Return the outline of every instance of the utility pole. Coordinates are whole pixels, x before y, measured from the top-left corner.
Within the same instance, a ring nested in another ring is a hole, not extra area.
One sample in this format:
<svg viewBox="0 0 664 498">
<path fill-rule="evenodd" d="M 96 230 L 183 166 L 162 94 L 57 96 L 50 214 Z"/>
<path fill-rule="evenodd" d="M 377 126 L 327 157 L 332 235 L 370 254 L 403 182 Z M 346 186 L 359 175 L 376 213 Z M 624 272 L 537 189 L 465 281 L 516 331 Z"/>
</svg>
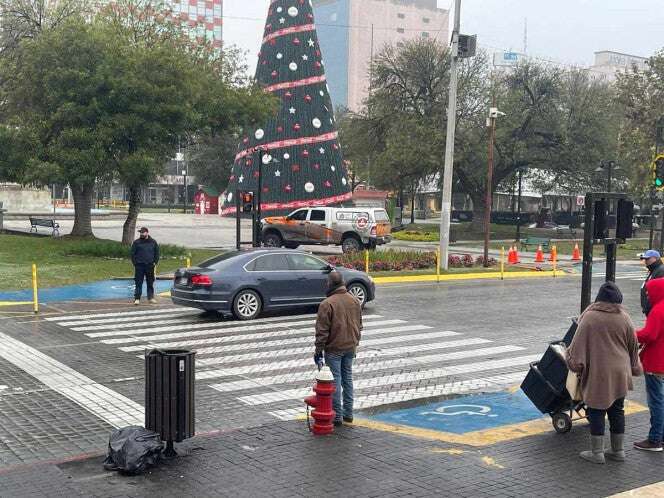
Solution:
<svg viewBox="0 0 664 498">
<path fill-rule="evenodd" d="M 520 241 L 521 235 L 520 231 L 521 225 L 521 207 L 522 185 L 522 179 L 523 169 L 519 167 L 518 174 L 518 185 L 517 208 L 517 218 L 516 237 L 516 241 Z"/>
<path fill-rule="evenodd" d="M 447 270 L 448 266 L 450 235 L 451 207 L 452 201 L 452 189 L 455 133 L 456 125 L 458 71 L 458 53 L 459 45 L 461 0 L 455 0 L 454 22 L 452 35 L 450 70 L 450 80 L 448 104 L 446 147 L 443 179 L 440 231 L 440 259 L 443 270 Z"/>
<path fill-rule="evenodd" d="M 488 158 L 488 166 L 486 190 L 485 212 L 484 221 L 484 268 L 489 266 L 488 260 L 490 233 L 490 224 L 492 205 L 492 186 L 493 178 L 494 156 L 494 149 L 495 133 L 496 119 L 499 113 L 496 107 L 495 93 L 492 99 L 492 106 L 489 113 L 488 123 L 489 133 Z"/>
</svg>

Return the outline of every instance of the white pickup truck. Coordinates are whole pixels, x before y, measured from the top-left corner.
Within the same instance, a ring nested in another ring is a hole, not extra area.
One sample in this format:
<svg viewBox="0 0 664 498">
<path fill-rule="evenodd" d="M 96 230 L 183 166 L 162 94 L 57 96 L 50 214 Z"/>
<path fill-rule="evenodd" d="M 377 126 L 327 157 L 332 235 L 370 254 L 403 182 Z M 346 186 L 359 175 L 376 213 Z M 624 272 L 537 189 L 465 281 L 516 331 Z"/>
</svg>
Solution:
<svg viewBox="0 0 664 498">
<path fill-rule="evenodd" d="M 341 245 L 344 253 L 362 250 L 363 248 L 373 249 L 378 245 L 387 243 L 391 241 L 391 225 L 386 209 L 376 208 L 355 207 L 347 208 L 319 207 L 297 209 L 286 216 L 267 217 L 262 220 L 262 238 L 264 246 L 295 248 L 302 244 L 309 245 Z"/>
</svg>

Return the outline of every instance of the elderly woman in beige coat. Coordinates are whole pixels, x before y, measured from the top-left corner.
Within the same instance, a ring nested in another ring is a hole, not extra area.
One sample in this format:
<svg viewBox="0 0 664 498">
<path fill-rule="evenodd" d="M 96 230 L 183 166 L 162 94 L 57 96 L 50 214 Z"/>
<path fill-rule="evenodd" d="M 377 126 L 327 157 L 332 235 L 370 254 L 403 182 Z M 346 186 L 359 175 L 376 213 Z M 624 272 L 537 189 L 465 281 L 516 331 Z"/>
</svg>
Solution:
<svg viewBox="0 0 664 498">
<path fill-rule="evenodd" d="M 633 389 L 632 376 L 642 374 L 638 354 L 638 347 L 633 324 L 622 306 L 622 294 L 614 283 L 608 282 L 601 286 L 595 302 L 588 307 L 580 317 L 577 331 L 568 351 L 568 368 L 580 375 L 580 386 L 587 409 L 591 438 L 591 450 L 582 452 L 580 456 L 589 461 L 600 464 L 605 463 L 605 456 L 620 461 L 625 460 L 624 443 L 625 422 L 624 411 L 624 402 L 628 391 Z M 608 414 L 611 436 L 611 450 L 604 451 L 605 418 Z"/>
</svg>

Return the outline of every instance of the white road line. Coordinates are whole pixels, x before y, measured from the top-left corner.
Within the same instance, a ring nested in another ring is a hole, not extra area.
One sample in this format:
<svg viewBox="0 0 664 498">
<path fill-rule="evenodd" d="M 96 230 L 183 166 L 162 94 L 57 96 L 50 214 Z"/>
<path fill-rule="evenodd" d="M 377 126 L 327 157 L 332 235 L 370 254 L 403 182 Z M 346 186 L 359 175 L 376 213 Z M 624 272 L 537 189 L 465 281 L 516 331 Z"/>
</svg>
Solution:
<svg viewBox="0 0 664 498">
<path fill-rule="evenodd" d="M 204 355 L 224 353 L 232 351 L 238 351 L 256 349 L 281 347 L 296 344 L 311 344 L 313 337 L 313 333 L 314 329 L 303 329 L 304 333 L 297 331 L 287 331 L 287 334 L 281 333 L 261 333 L 250 335 L 223 337 L 222 339 L 233 339 L 230 341 L 222 341 L 226 343 L 230 342 L 251 341 L 238 344 L 228 344 L 221 346 L 214 346 L 210 347 L 196 348 L 197 358 Z M 388 328 L 373 328 L 365 329 L 362 333 L 363 337 L 373 335 L 409 331 L 411 326 L 405 326 L 401 326 Z M 374 322 L 375 326 L 393 325 L 406 322 L 399 320 L 387 320 L 380 322 Z M 169 348 L 180 347 L 178 344 L 174 345 L 151 344 L 150 347 Z M 272 337 L 278 339 L 266 341 L 254 336 L 262 335 L 273 334 Z M 281 338 L 287 335 L 296 335 L 299 337 Z M 131 348 L 136 348 L 139 346 L 132 346 L 125 348 L 118 348 L 124 350 Z M 236 337 L 240 337 L 242 339 L 235 339 Z"/>
<path fill-rule="evenodd" d="M 414 357 L 391 360 L 383 360 L 379 362 L 353 365 L 353 375 L 396 368 L 410 367 L 414 365 L 463 359 L 484 357 L 493 355 L 523 351 L 523 347 L 508 345 L 475 349 L 418 357 Z M 306 381 L 313 381 L 315 375 L 310 368 L 305 371 L 236 381 L 231 381 L 210 385 L 214 389 L 223 392 L 229 392 L 243 390 L 254 389 L 270 385 L 285 384 Z M 211 379 L 212 370 L 200 372 L 205 375 L 205 379 Z M 198 372 L 197 377 L 199 381 L 201 376 Z"/>
<path fill-rule="evenodd" d="M 383 393 L 357 397 L 354 401 L 354 408 L 358 410 L 405 401 L 455 394 L 467 394 L 477 391 L 495 388 L 504 388 L 522 380 L 526 376 L 526 371 L 483 378 L 421 387 L 421 386 Z M 303 403 L 295 408 L 273 411 L 269 413 L 280 420 L 293 420 L 306 414 L 305 404 Z"/>
<path fill-rule="evenodd" d="M 141 405 L 100 384 L 33 348 L 0 332 L 0 355 L 6 360 L 35 378 L 53 390 L 63 395 L 91 413 L 115 427 L 144 424 L 144 410 Z"/>
<path fill-rule="evenodd" d="M 144 351 L 145 349 L 160 348 L 174 348 L 199 346 L 205 344 L 226 344 L 230 342 L 247 341 L 254 339 L 261 339 L 257 336 L 279 337 L 295 335 L 299 335 L 304 336 L 298 339 L 298 341 L 313 340 L 314 327 L 304 329 L 290 330 L 283 332 L 263 332 L 255 334 L 237 335 L 222 337 L 214 337 L 207 339 L 199 339 L 191 341 L 186 341 L 159 343 L 142 344 L 138 346 L 127 346 L 119 348 L 122 351 Z M 420 330 L 428 330 L 432 328 L 427 325 L 402 325 L 398 327 L 392 327 L 373 329 L 374 328 L 365 329 L 362 333 L 363 336 L 375 334 L 390 334 L 396 332 L 414 332 Z M 196 352 L 202 354 L 222 353 L 227 350 L 227 346 L 215 346 L 208 348 L 197 348 Z M 259 349 L 263 347 L 270 347 L 273 343 L 277 343 L 281 341 L 269 341 L 267 342 L 258 342 L 262 346 L 252 347 L 253 342 L 244 342 L 243 344 L 248 346 L 247 349 Z M 243 347 L 237 346 L 241 350 Z"/>
<path fill-rule="evenodd" d="M 98 318 L 128 316 L 137 316 L 179 312 L 183 314 L 198 314 L 202 313 L 202 310 L 197 310 L 179 307 L 171 307 L 167 308 L 164 308 L 140 311 L 131 311 L 93 314 L 75 315 L 62 315 L 44 318 L 46 321 L 60 321 L 64 320 L 68 321 L 75 320 L 86 320 Z"/>
<path fill-rule="evenodd" d="M 166 325 L 183 321 L 203 327 L 225 327 L 236 326 L 243 323 L 249 326 L 248 322 L 221 320 L 199 319 L 200 314 L 182 318 L 182 320 L 163 320 L 164 317 L 168 317 L 170 315 L 161 315 L 157 317 L 125 318 L 114 320 L 104 320 L 104 325 L 76 326 L 70 330 L 86 332 L 109 330 L 114 332 L 106 334 L 100 334 L 96 337 L 119 335 L 129 335 L 132 331 L 122 332 L 118 330 L 133 327 L 138 330 L 157 329 L 157 326 Z M 290 321 L 315 318 L 316 315 L 310 314 L 305 315 L 300 315 L 273 317 L 262 319 L 258 319 L 250 323 L 254 325 L 277 322 L 286 322 Z M 153 332 L 176 330 L 180 327 L 169 327 L 167 328 L 160 328 Z M 81 323 L 77 322 L 73 325 L 78 325 Z M 182 315 L 174 315 L 175 318 Z"/>
<path fill-rule="evenodd" d="M 446 377 L 454 375 L 473 373 L 499 369 L 527 364 L 540 358 L 541 354 L 494 360 L 457 365 L 443 368 L 437 368 L 397 374 L 391 374 L 354 381 L 354 389 L 358 390 L 379 387 L 390 386 L 394 388 L 399 384 Z M 253 406 L 295 399 L 305 398 L 311 391 L 311 387 L 273 391 L 238 397 L 237 399 L 245 404 Z"/>
<path fill-rule="evenodd" d="M 83 320 L 56 322 L 59 326 L 68 327 L 75 331 L 101 330 L 118 327 L 124 327 L 139 326 L 156 322 L 163 323 L 170 323 L 176 319 L 188 320 L 189 321 L 196 320 L 200 313 L 189 313 L 175 312 L 170 314 L 150 315 L 126 317 L 122 317 L 103 319 Z M 164 320 L 167 318 L 171 320 Z"/>
<path fill-rule="evenodd" d="M 219 354 L 234 351 L 241 351 L 254 349 L 273 348 L 298 344 L 306 345 L 310 350 L 313 343 L 313 336 L 305 337 L 275 341 L 263 341 L 255 343 L 229 345 L 220 347 L 196 348 L 197 358 L 199 362 L 199 355 Z M 433 339 L 461 334 L 449 331 L 442 332 L 433 332 L 420 334 L 402 335 L 361 341 L 363 345 L 368 346 L 396 343 L 410 341 Z M 382 336 L 387 329 L 377 329 L 373 332 L 377 332 Z M 372 335 L 370 330 L 363 333 L 364 336 Z M 408 327 L 395 327 L 396 330 Z"/>
<path fill-rule="evenodd" d="M 491 340 L 476 338 L 452 341 L 436 342 L 424 344 L 382 349 L 372 349 L 359 353 L 361 358 L 370 358 L 399 355 L 409 353 L 434 350 L 435 349 L 447 349 L 491 343 Z M 307 362 L 311 361 L 310 358 L 304 359 L 304 355 L 312 352 L 312 347 L 307 348 L 298 348 L 299 353 L 292 353 L 293 355 L 298 354 L 302 356 L 302 358 L 278 362 L 226 368 L 222 370 L 225 375 L 241 375 L 251 373 L 256 373 L 285 368 L 295 368 L 302 367 Z M 237 355 L 233 357 L 209 358 L 196 361 L 197 370 L 200 367 L 249 360 L 249 358 L 244 357 L 240 359 L 236 357 L 244 355 Z M 278 356 L 278 351 L 273 351 L 267 356 L 258 356 L 252 353 L 253 359 L 273 358 Z M 200 376 L 197 371 L 197 379 L 204 378 Z"/>
<path fill-rule="evenodd" d="M 304 354 L 312 352 L 313 346 L 313 340 L 306 346 L 297 348 L 281 349 L 275 349 L 268 351 L 232 355 L 198 359 L 196 361 L 197 365 L 205 366 L 207 365 L 233 363 L 265 359 L 269 359 L 281 356 L 291 356 Z M 426 335 L 429 337 L 420 337 L 420 340 L 433 339 L 460 335 L 459 333 L 451 331 L 443 331 L 439 332 L 432 332 Z M 378 339 L 366 340 L 362 342 L 363 346 L 368 347 L 375 345 L 378 346 L 387 342 L 383 337 Z M 389 342 L 407 342 L 411 336 L 400 336 Z"/>
<path fill-rule="evenodd" d="M 214 323 L 216 322 L 201 322 L 172 326 L 154 327 L 146 326 L 132 330 L 102 332 L 86 333 L 85 335 L 92 338 L 106 337 L 143 336 L 148 336 L 141 338 L 137 338 L 125 342 L 139 342 L 145 340 L 152 340 L 153 337 L 148 335 L 164 332 L 175 332 L 170 334 L 159 334 L 164 338 L 175 338 L 181 335 L 184 337 L 191 336 L 201 336 L 214 334 L 218 332 L 223 332 L 227 333 L 259 330 L 263 330 L 271 328 L 290 328 L 303 325 L 312 325 L 316 323 L 314 319 L 301 320 L 302 316 L 296 316 L 298 320 L 288 321 L 261 322 L 261 321 L 248 323 L 239 321 Z M 382 317 L 379 315 L 366 315 L 362 320 L 370 320 Z M 117 339 L 116 342 L 106 342 L 110 344 L 124 342 L 124 339 Z M 183 333 L 179 332 L 188 330 L 193 330 L 196 332 Z"/>
</svg>

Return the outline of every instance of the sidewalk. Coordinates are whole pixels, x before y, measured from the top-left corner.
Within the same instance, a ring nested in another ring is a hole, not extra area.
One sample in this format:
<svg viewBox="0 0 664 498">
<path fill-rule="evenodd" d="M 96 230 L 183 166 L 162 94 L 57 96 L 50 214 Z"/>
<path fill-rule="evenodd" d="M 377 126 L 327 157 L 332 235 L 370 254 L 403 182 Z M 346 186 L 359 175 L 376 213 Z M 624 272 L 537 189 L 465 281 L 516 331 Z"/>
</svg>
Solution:
<svg viewBox="0 0 664 498">
<path fill-rule="evenodd" d="M 178 446 L 180 456 L 140 476 L 124 476 L 102 470 L 103 455 L 75 458 L 71 460 L 0 469 L 1 496 L 30 496 L 174 496 L 222 496 L 237 497 L 284 496 L 394 497 L 409 496 L 527 497 L 539 496 L 578 497 L 608 496 L 661 481 L 662 454 L 641 453 L 628 448 L 628 461 L 622 464 L 613 462 L 603 466 L 582 462 L 576 453 L 587 446 L 587 432 L 582 426 L 567 435 L 558 435 L 553 432 L 504 444 L 481 448 L 453 445 L 356 427 L 342 427 L 332 436 L 316 437 L 309 434 L 304 422 L 284 422 L 195 438 Z M 640 437 L 647 423 L 647 414 L 637 414 L 628 419 L 628 443 Z"/>
</svg>

